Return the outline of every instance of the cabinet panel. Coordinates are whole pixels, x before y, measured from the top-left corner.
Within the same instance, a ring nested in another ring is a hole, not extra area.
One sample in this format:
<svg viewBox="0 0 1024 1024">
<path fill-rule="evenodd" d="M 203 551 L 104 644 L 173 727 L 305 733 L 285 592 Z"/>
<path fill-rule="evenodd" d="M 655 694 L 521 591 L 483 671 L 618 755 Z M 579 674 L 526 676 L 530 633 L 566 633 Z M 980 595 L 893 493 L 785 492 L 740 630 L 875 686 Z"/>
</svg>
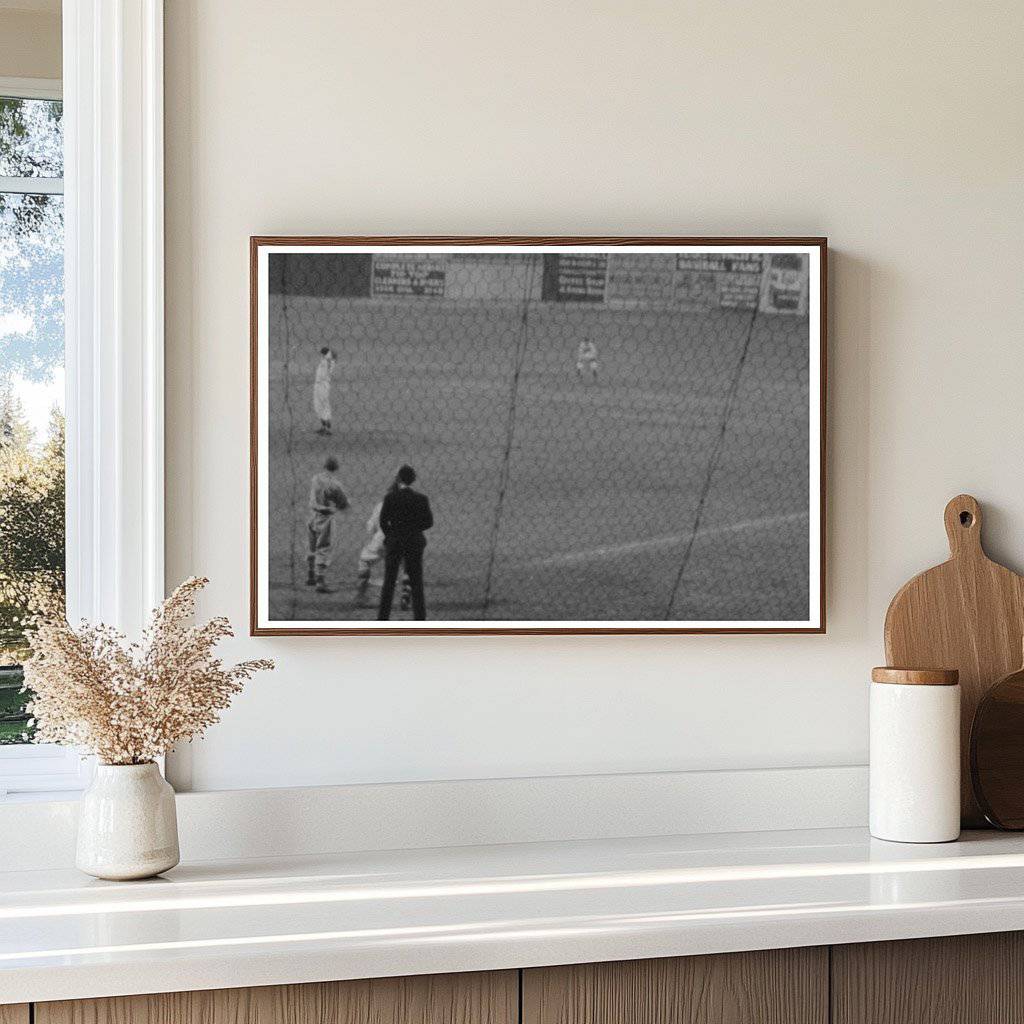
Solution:
<svg viewBox="0 0 1024 1024">
<path fill-rule="evenodd" d="M 0 1005 L 0 1024 L 28 1024 L 30 1019 L 29 1012 L 29 1008 L 27 1004 L 9 1004 L 5 1005 Z"/>
<path fill-rule="evenodd" d="M 775 950 L 534 969 L 523 972 L 523 1024 L 826 1024 L 828 1016 L 828 950 L 821 948 Z"/>
<path fill-rule="evenodd" d="M 35 1024 L 516 1024 L 518 1013 L 518 985 L 516 971 L 505 971 L 207 991 L 43 1003 L 36 1004 Z"/>
<path fill-rule="evenodd" d="M 988 934 L 834 946 L 832 956 L 833 1024 L 1024 1024 L 1024 933 Z"/>
</svg>

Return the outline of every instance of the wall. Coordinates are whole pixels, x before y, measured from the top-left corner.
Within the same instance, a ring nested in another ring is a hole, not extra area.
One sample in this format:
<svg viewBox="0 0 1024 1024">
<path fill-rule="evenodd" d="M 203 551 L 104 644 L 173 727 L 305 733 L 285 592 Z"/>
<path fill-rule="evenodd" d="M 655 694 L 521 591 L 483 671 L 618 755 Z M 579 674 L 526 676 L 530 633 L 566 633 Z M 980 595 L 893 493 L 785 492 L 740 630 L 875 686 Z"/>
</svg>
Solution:
<svg viewBox="0 0 1024 1024">
<path fill-rule="evenodd" d="M 60 0 L 15 0 L 8 2 L 0 1 L 0 76 L 12 78 L 31 78 L 60 79 L 62 75 Z"/>
<path fill-rule="evenodd" d="M 828 234 L 832 243 L 828 635 L 803 637 L 238 639 L 230 653 L 275 657 L 279 671 L 254 683 L 191 757 L 192 784 L 199 789 L 391 780 L 763 766 L 858 764 L 866 759 L 866 680 L 881 653 L 881 624 L 889 596 L 910 574 L 947 556 L 941 511 L 948 497 L 967 489 L 984 501 L 990 551 L 1020 569 L 1024 563 L 1024 489 L 1017 470 L 1024 434 L 1018 403 L 1024 364 L 1024 290 L 1020 285 L 1024 119 L 1024 8 L 1015 4 L 842 3 L 546 2 L 304 0 L 299 6 L 252 0 L 167 0 L 168 574 L 172 582 L 195 570 L 213 578 L 205 610 L 226 612 L 243 633 L 247 619 L 247 238 L 252 233 L 557 233 Z"/>
</svg>

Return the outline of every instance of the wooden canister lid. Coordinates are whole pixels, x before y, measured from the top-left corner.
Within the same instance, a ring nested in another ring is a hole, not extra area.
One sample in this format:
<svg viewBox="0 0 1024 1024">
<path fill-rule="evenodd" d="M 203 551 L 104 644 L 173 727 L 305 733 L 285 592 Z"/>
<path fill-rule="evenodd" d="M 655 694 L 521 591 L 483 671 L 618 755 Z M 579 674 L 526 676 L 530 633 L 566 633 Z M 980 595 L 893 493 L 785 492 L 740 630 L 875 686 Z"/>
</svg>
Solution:
<svg viewBox="0 0 1024 1024">
<path fill-rule="evenodd" d="M 958 670 L 952 669 L 924 668 L 914 668 L 874 667 L 872 671 L 872 682 L 877 683 L 912 685 L 957 685 L 959 680 Z"/>
</svg>

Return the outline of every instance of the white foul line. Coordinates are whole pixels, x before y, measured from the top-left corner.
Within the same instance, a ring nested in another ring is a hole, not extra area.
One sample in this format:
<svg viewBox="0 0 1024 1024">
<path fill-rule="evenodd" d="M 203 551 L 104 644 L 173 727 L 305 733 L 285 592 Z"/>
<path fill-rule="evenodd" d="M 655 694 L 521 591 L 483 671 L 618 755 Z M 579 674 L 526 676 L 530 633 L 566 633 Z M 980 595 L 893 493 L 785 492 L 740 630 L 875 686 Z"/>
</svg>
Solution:
<svg viewBox="0 0 1024 1024">
<path fill-rule="evenodd" d="M 688 536 L 688 532 L 614 545 L 607 545 L 581 551 L 534 560 L 523 564 L 522 568 L 540 568 L 569 565 L 601 558 L 621 555 L 678 544 Z M 763 529 L 794 522 L 809 520 L 809 513 L 803 512 L 777 516 L 764 517 L 726 526 L 706 527 L 697 531 L 696 538 Z"/>
</svg>

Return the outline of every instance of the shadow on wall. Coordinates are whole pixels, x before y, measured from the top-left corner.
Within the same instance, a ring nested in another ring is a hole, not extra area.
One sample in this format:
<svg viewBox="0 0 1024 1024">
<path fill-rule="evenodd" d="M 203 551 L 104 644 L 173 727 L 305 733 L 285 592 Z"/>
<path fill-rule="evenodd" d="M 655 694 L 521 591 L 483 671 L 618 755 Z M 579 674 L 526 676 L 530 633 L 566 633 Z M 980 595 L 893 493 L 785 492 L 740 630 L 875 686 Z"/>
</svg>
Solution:
<svg viewBox="0 0 1024 1024">
<path fill-rule="evenodd" d="M 881 639 L 881 623 L 869 622 L 869 576 L 870 498 L 869 491 L 871 402 L 870 398 L 875 326 L 872 313 L 878 295 L 893 290 L 894 286 L 866 261 L 830 247 L 828 275 L 829 340 L 828 363 L 829 393 L 827 397 L 827 531 L 826 592 L 829 632 L 834 638 L 839 627 L 855 632 L 840 637 L 849 641 L 862 639 L 865 631 Z"/>
</svg>

